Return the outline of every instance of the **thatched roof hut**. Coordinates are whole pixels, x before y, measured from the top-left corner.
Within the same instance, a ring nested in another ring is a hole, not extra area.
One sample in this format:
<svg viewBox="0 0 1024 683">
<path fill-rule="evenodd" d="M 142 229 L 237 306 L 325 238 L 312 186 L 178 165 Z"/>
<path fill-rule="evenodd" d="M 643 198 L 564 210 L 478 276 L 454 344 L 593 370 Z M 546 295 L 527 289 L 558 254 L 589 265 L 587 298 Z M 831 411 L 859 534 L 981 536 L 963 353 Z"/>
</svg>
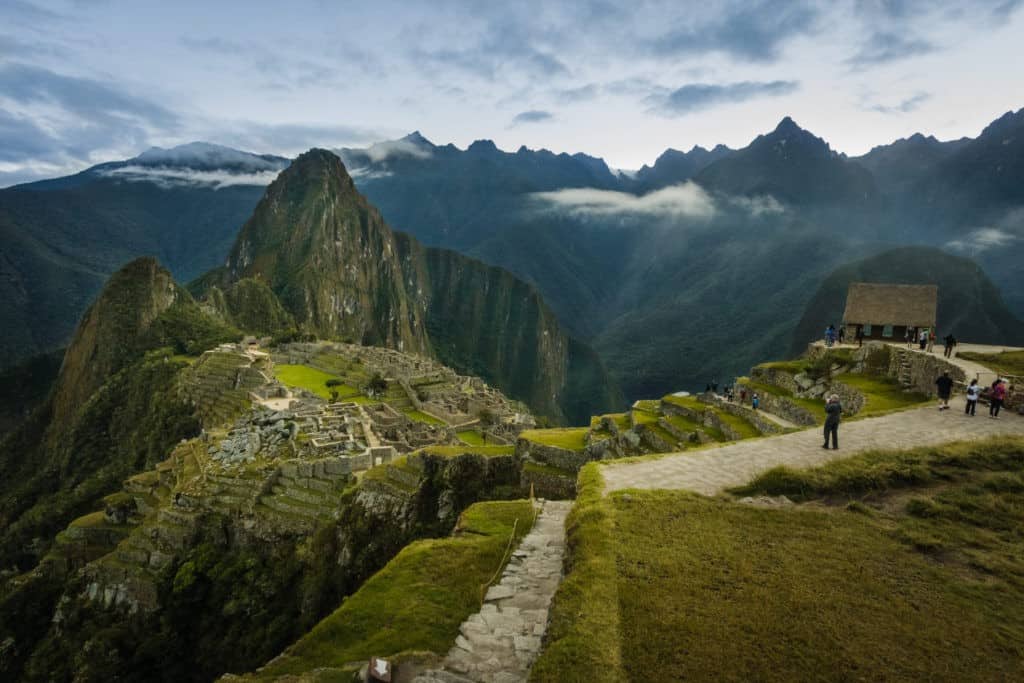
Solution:
<svg viewBox="0 0 1024 683">
<path fill-rule="evenodd" d="M 934 328 L 936 324 L 937 296 L 938 290 L 937 285 L 910 285 L 867 283 L 851 283 L 848 289 L 847 300 L 843 320 L 845 325 L 898 326 L 923 327 Z"/>
</svg>

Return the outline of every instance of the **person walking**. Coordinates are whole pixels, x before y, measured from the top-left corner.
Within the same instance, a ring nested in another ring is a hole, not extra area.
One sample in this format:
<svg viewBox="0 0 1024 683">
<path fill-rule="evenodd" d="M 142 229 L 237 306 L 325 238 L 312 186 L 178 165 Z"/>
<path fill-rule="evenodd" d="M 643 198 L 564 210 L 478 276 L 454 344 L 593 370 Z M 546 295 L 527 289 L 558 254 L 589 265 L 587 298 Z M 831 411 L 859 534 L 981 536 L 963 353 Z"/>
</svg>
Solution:
<svg viewBox="0 0 1024 683">
<path fill-rule="evenodd" d="M 915 333 L 912 327 L 908 325 L 906 328 L 904 338 L 907 348 L 910 349 L 915 338 Z"/>
<path fill-rule="evenodd" d="M 831 347 L 835 344 L 836 336 L 836 331 L 834 325 L 830 324 L 825 332 L 825 343 L 826 347 Z"/>
<path fill-rule="evenodd" d="M 992 386 L 989 411 L 991 419 L 999 419 L 999 414 L 1006 396 L 1006 388 L 1005 384 L 1001 378 L 997 378 Z"/>
<path fill-rule="evenodd" d="M 957 341 L 954 335 L 951 333 L 944 337 L 944 358 L 951 358 L 953 353 L 953 349 L 956 347 Z"/>
<path fill-rule="evenodd" d="M 838 439 L 837 434 L 841 416 L 842 408 L 837 394 L 833 394 L 828 397 L 825 408 L 826 414 L 826 418 L 824 426 L 824 442 L 822 448 L 829 449 L 829 438 L 831 434 L 832 449 L 838 449 Z"/>
<path fill-rule="evenodd" d="M 751 405 L 753 410 L 758 410 L 759 406 L 759 395 L 755 392 L 752 397 Z"/>
<path fill-rule="evenodd" d="M 857 343 L 858 348 L 861 348 L 863 344 L 864 334 L 862 325 L 857 325 L 855 335 L 855 339 Z"/>
<path fill-rule="evenodd" d="M 926 328 L 919 329 L 918 336 L 919 347 L 923 352 L 926 348 L 928 339 L 928 332 Z"/>
<path fill-rule="evenodd" d="M 838 343 L 841 345 L 845 343 L 846 331 L 846 325 L 841 325 L 838 331 Z"/>
<path fill-rule="evenodd" d="M 939 402 L 939 411 L 949 409 L 949 401 L 953 384 L 953 380 L 949 377 L 949 372 L 945 371 L 936 381 L 937 391 Z"/>
<path fill-rule="evenodd" d="M 936 335 L 934 329 L 930 329 L 928 333 L 928 337 L 927 352 L 929 353 L 933 353 L 934 344 L 936 339 Z"/>
<path fill-rule="evenodd" d="M 971 382 L 966 391 L 966 395 L 965 414 L 974 417 L 980 392 L 977 378 L 971 380 Z"/>
</svg>

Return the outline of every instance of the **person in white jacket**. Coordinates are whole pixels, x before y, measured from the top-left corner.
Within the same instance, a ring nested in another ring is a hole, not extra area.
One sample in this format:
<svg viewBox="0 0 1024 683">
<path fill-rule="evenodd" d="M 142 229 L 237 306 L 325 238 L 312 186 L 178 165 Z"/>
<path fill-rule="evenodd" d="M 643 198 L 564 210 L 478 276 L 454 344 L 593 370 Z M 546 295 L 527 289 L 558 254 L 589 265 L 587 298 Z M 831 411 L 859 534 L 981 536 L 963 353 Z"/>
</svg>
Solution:
<svg viewBox="0 0 1024 683">
<path fill-rule="evenodd" d="M 976 378 L 971 380 L 970 384 L 966 390 L 966 397 L 965 414 L 974 417 L 980 393 L 980 388 L 978 385 L 978 381 Z"/>
</svg>

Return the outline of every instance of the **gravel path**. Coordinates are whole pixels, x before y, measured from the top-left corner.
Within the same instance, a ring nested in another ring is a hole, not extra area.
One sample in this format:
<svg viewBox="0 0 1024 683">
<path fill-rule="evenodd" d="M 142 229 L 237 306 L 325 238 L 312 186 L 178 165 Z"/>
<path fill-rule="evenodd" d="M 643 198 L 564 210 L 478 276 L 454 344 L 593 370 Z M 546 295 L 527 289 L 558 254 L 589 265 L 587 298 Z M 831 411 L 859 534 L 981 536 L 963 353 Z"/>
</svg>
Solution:
<svg viewBox="0 0 1024 683">
<path fill-rule="evenodd" d="M 605 492 L 630 488 L 653 489 L 685 489 L 712 496 L 726 488 L 745 484 L 759 474 L 775 466 L 807 467 L 850 456 L 865 450 L 883 448 L 904 449 L 953 441 L 976 439 L 994 435 L 1024 435 L 1024 418 L 1006 411 L 999 420 L 990 419 L 984 406 L 980 406 L 976 418 L 963 415 L 963 400 L 953 400 L 950 410 L 940 411 L 932 406 L 841 424 L 839 431 L 839 450 L 822 449 L 822 431 L 817 428 L 776 436 L 740 441 L 714 448 L 668 455 L 658 459 L 625 464 L 608 464 L 601 469 L 606 483 Z"/>
</svg>

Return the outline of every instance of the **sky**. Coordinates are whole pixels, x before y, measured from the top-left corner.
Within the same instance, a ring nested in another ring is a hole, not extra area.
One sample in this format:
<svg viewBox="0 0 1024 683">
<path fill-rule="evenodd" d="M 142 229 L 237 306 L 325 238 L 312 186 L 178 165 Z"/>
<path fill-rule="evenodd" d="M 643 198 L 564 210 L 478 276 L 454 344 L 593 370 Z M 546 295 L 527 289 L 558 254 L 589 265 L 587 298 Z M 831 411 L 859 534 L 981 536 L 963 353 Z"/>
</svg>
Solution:
<svg viewBox="0 0 1024 683">
<path fill-rule="evenodd" d="M 1024 107 L 1024 80 L 1015 66 L 1024 63 L 1024 0 L 838 0 L 831 2 L 768 0 L 577 2 L 434 0 L 427 2 L 293 0 L 289 2 L 151 2 L 147 0 L 0 0 L 0 186 L 76 172 L 96 163 L 135 156 L 147 148 L 205 140 L 250 151 L 292 156 L 310 147 L 362 146 L 418 131 L 435 143 L 465 147 L 476 139 L 492 139 L 501 149 L 538 148 L 600 156 L 613 168 L 637 169 L 669 147 L 686 150 L 695 145 L 741 147 L 788 115 L 840 151 L 853 156 L 919 131 L 945 140 L 975 135 L 1000 114 Z"/>
</svg>

